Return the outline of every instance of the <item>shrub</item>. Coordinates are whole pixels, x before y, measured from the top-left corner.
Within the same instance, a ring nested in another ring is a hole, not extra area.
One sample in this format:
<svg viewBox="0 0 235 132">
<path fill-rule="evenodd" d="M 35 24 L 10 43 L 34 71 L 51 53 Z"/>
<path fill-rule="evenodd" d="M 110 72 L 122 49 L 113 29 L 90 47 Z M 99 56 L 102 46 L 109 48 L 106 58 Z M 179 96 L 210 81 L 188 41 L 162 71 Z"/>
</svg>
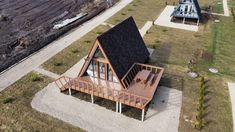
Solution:
<svg viewBox="0 0 235 132">
<path fill-rule="evenodd" d="M 169 31 L 166 29 L 161 30 L 164 32 L 165 32 Z"/>
<path fill-rule="evenodd" d="M 86 40 L 83 42 L 87 43 L 91 43 L 91 41 L 90 40 Z M 99 31 L 99 33 L 100 33 L 100 32 Z"/>
<path fill-rule="evenodd" d="M 128 11 L 133 11 L 133 9 L 129 8 Z"/>
<path fill-rule="evenodd" d="M 97 35 L 100 35 L 104 32 L 99 31 L 96 32 Z"/>
<path fill-rule="evenodd" d="M 74 53 L 78 53 L 79 52 L 78 49 L 72 49 L 71 52 Z"/>
<path fill-rule="evenodd" d="M 121 13 L 121 15 L 126 15 L 126 13 Z"/>
<path fill-rule="evenodd" d="M 199 100 L 198 104 L 199 103 L 197 111 L 197 117 L 196 115 L 197 122 L 195 126 L 196 129 L 200 130 L 205 126 L 203 118 L 205 109 L 204 105 L 205 101 L 205 81 L 204 77 L 201 77 L 200 84 L 199 94 L 199 98 L 198 102 Z"/>
<path fill-rule="evenodd" d="M 161 41 L 159 40 L 154 41 L 157 43 L 161 43 Z"/>
<path fill-rule="evenodd" d="M 41 81 L 42 79 L 39 74 L 35 73 L 33 73 L 30 77 L 30 79 L 32 82 Z"/>
<path fill-rule="evenodd" d="M 13 97 L 9 96 L 7 97 L 3 100 L 3 104 L 12 103 L 15 99 Z"/>
<path fill-rule="evenodd" d="M 139 6 L 137 4 L 133 4 L 133 6 Z"/>
<path fill-rule="evenodd" d="M 120 22 L 120 20 L 119 19 L 115 19 L 115 22 Z"/>
<path fill-rule="evenodd" d="M 234 8 L 232 6 L 231 11 L 231 13 L 233 17 L 233 21 L 235 22 L 235 17 Z"/>
<path fill-rule="evenodd" d="M 54 62 L 54 66 L 62 66 L 64 64 L 61 62 Z"/>
</svg>

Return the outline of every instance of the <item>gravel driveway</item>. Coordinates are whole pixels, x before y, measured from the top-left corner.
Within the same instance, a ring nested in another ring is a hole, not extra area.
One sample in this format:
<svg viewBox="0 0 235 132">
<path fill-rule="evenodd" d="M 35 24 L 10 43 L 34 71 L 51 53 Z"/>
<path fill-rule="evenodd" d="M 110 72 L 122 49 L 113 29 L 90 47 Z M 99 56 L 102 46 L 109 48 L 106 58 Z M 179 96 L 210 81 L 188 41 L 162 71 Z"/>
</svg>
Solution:
<svg viewBox="0 0 235 132">
<path fill-rule="evenodd" d="M 70 96 L 60 93 L 58 88 L 53 84 L 49 84 L 48 86 L 36 94 L 31 104 L 33 108 L 41 112 L 45 113 L 69 123 L 79 127 L 85 130 L 94 132 L 103 131 L 110 131 L 117 132 L 124 131 L 131 132 L 129 131 L 142 132 L 146 131 L 151 132 L 152 131 L 167 132 L 174 132 L 178 131 L 179 117 L 180 113 L 182 96 L 182 92 L 177 90 L 165 87 L 159 87 L 157 92 L 147 112 L 146 117 L 144 122 L 140 121 L 112 111 L 105 108 L 89 102 L 83 101 L 74 97 Z"/>
</svg>

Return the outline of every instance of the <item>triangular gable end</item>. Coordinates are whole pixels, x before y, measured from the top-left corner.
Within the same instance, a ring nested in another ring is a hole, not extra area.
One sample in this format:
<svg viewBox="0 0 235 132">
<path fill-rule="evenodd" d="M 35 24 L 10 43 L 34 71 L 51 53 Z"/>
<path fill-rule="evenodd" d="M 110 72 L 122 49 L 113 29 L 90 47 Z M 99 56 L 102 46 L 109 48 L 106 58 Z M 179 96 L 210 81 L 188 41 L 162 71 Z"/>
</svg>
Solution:
<svg viewBox="0 0 235 132">
<path fill-rule="evenodd" d="M 199 19 L 200 21 L 201 17 L 201 10 L 197 0 L 180 0 L 178 5 L 175 9 L 171 15 L 171 16 L 176 17 L 182 18 L 186 18 Z"/>
<path fill-rule="evenodd" d="M 87 71 L 90 64 L 94 57 L 104 57 L 104 58 L 107 62 L 111 69 L 113 74 L 113 76 L 115 76 L 118 82 L 122 85 L 121 80 L 119 80 L 119 79 L 116 74 L 116 73 L 113 68 L 106 55 L 100 44 L 98 40 L 96 40 L 89 52 L 88 56 L 87 56 L 83 65 L 78 75 L 78 77 L 82 77 Z M 99 50 L 102 52 L 97 52 Z"/>
</svg>

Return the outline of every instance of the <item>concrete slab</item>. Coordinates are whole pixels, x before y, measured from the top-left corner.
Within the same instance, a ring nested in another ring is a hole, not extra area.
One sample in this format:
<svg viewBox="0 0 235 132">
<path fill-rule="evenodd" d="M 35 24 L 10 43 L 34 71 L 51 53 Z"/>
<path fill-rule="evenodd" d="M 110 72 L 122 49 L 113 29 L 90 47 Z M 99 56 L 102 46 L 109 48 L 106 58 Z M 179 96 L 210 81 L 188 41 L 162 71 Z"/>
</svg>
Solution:
<svg viewBox="0 0 235 132">
<path fill-rule="evenodd" d="M 35 71 L 41 74 L 45 75 L 54 79 L 56 79 L 60 77 L 60 75 L 53 73 L 44 69 L 40 67 L 37 68 L 33 70 L 35 70 Z"/>
<path fill-rule="evenodd" d="M 159 88 L 153 100 L 154 103 L 151 103 L 149 110 L 147 111 L 146 120 L 143 122 L 123 115 L 112 111 L 105 108 L 89 102 L 83 101 L 74 97 L 70 96 L 60 93 L 59 89 L 54 84 L 50 84 L 45 88 L 36 94 L 31 103 L 32 107 L 37 110 L 41 112 L 45 113 L 69 123 L 79 127 L 85 130 L 93 132 L 100 132 L 98 131 L 106 132 L 110 131 L 117 132 L 124 131 L 131 132 L 133 131 L 138 132 L 142 132 L 146 131 L 151 132 L 174 132 L 178 131 L 179 117 L 180 113 L 182 96 L 182 92 L 177 90 L 164 87 L 159 87 Z"/>
<path fill-rule="evenodd" d="M 224 14 L 225 16 L 229 16 L 230 15 L 229 12 L 228 4 L 227 0 L 223 0 L 223 4 Z"/>
<path fill-rule="evenodd" d="M 162 12 L 158 18 L 155 22 L 156 25 L 163 26 L 167 27 L 180 29 L 192 31 L 196 31 L 194 32 L 198 31 L 198 26 L 193 25 L 189 25 L 185 24 L 171 22 L 171 14 L 174 10 L 175 6 L 166 6 L 164 10 Z"/>
<path fill-rule="evenodd" d="M 232 106 L 232 111 L 233 119 L 233 123 L 235 120 L 235 83 L 228 83 L 229 92 Z M 235 131 L 235 125 L 233 125 L 233 131 Z"/>
<path fill-rule="evenodd" d="M 153 23 L 152 21 L 147 21 L 145 24 L 139 31 L 142 37 L 146 34 L 148 30 L 152 27 Z"/>
</svg>

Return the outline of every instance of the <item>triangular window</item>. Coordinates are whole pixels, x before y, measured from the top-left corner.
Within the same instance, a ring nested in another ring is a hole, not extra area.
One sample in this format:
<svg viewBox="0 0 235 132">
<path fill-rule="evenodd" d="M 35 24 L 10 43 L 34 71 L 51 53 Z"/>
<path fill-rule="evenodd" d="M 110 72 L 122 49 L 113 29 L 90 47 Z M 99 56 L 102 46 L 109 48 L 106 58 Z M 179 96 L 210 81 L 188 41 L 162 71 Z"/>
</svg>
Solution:
<svg viewBox="0 0 235 132">
<path fill-rule="evenodd" d="M 96 51 L 93 58 L 105 58 L 99 47 L 96 49 Z"/>
</svg>

